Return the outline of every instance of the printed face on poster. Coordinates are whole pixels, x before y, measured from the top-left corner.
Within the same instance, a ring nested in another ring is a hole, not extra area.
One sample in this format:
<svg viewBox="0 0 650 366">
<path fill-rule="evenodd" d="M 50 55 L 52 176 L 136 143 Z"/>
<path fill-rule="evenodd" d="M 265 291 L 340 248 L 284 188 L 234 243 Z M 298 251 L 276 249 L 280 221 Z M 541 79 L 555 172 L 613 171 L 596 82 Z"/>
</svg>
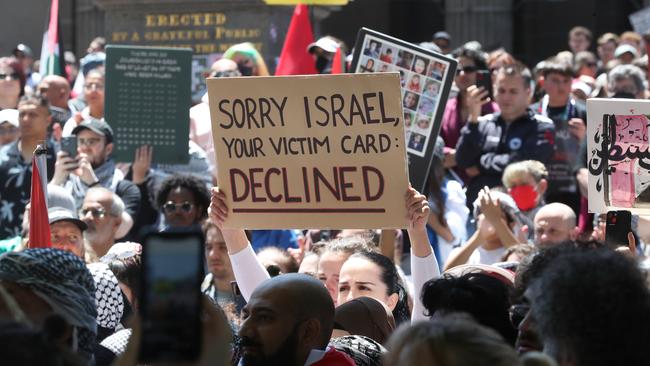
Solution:
<svg viewBox="0 0 650 366">
<path fill-rule="evenodd" d="M 414 187 L 422 191 L 425 187 L 435 141 L 438 135 L 443 114 L 457 65 L 455 60 L 378 32 L 362 28 L 357 38 L 351 72 L 364 73 L 399 72 L 401 89 L 405 138 L 409 155 L 410 180 Z"/>
<path fill-rule="evenodd" d="M 277 77 L 211 78 L 207 80 L 219 185 L 226 194 L 230 211 L 225 226 L 231 228 L 266 229 L 295 228 L 405 228 L 407 223 L 404 198 L 408 185 L 399 78 L 397 73 L 366 75 L 354 74 Z"/>
<path fill-rule="evenodd" d="M 648 129 L 650 114 L 650 101 L 625 99 L 588 99 L 587 104 L 588 132 L 587 166 L 589 173 L 589 185 L 588 189 L 589 212 L 604 213 L 610 210 L 628 210 L 637 214 L 650 214 L 650 154 L 648 150 Z"/>
</svg>

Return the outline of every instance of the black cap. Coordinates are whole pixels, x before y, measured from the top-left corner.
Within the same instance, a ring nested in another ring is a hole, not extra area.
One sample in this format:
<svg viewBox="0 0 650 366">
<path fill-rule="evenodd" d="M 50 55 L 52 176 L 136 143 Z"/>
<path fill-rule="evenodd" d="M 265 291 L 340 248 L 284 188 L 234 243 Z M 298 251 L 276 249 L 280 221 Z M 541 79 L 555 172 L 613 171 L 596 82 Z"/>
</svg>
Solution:
<svg viewBox="0 0 650 366">
<path fill-rule="evenodd" d="M 18 52 L 22 52 L 25 56 L 32 57 L 33 57 L 33 53 L 31 49 L 31 48 L 26 45 L 21 43 L 22 44 L 18 44 L 13 51 L 14 56 L 18 56 L 16 55 Z"/>
<path fill-rule="evenodd" d="M 113 132 L 110 126 L 105 121 L 103 118 L 101 119 L 90 118 L 85 120 L 80 124 L 73 129 L 72 134 L 77 135 L 80 131 L 84 129 L 88 129 L 106 138 L 106 143 L 113 143 Z"/>
</svg>

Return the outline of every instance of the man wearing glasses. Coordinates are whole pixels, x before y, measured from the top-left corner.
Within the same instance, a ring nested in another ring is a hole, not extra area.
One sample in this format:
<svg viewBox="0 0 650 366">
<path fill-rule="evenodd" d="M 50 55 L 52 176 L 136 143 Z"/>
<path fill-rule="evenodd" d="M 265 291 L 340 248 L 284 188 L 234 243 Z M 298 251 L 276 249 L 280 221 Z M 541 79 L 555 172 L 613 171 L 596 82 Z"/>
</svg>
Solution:
<svg viewBox="0 0 650 366">
<path fill-rule="evenodd" d="M 70 156 L 66 151 L 60 151 L 57 156 L 59 160 L 56 165 L 52 184 L 63 186 L 71 191 L 78 209 L 80 209 L 89 188 L 97 186 L 107 188 L 121 198 L 124 203 L 127 215 L 122 215 L 126 223 L 117 235 L 118 239 L 123 237 L 132 225 L 133 219 L 139 210 L 140 200 L 140 192 L 137 186 L 124 178 L 124 174 L 117 168 L 115 163 L 110 156 L 114 148 L 113 132 L 110 126 L 102 119 L 89 118 L 74 128 L 72 132 L 77 138 L 77 156 Z"/>
<path fill-rule="evenodd" d="M 88 190 L 83 202 L 82 207 L 79 211 L 79 217 L 87 226 L 84 237 L 96 256 L 100 258 L 105 255 L 114 243 L 119 229 L 123 221 L 122 218 L 125 212 L 124 204 L 120 197 L 108 189 L 103 187 L 93 187 Z"/>
</svg>

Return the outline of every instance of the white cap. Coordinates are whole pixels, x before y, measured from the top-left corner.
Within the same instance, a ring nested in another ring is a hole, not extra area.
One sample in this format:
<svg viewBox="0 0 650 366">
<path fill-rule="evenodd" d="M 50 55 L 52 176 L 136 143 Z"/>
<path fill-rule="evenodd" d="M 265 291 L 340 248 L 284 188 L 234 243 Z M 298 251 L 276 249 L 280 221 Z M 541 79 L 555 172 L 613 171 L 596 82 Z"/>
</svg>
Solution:
<svg viewBox="0 0 650 366">
<path fill-rule="evenodd" d="M 14 109 L 2 109 L 4 110 L 0 110 L 0 124 L 5 123 L 3 122 L 8 122 L 15 127 L 19 127 L 19 114 L 18 110 Z"/>
<path fill-rule="evenodd" d="M 617 58 L 628 52 L 632 54 L 635 58 L 638 56 L 636 48 L 635 48 L 631 45 L 627 44 L 623 44 L 619 46 L 618 46 L 615 51 L 615 57 Z"/>
<path fill-rule="evenodd" d="M 339 47 L 339 45 L 336 41 L 329 37 L 321 37 L 321 38 L 317 40 L 317 41 L 310 44 L 307 48 L 308 52 L 312 53 L 314 48 L 318 47 L 329 53 L 335 53 Z"/>
</svg>

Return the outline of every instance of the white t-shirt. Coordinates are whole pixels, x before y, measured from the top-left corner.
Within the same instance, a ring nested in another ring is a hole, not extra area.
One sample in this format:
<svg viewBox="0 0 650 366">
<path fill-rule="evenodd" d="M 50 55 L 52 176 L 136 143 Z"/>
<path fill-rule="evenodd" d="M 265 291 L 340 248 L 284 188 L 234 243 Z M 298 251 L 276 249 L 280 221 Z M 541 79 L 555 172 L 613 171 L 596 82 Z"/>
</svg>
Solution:
<svg viewBox="0 0 650 366">
<path fill-rule="evenodd" d="M 506 249 L 505 247 L 500 247 L 496 249 L 491 250 L 487 250 L 482 247 L 479 247 L 472 253 L 467 263 L 470 264 L 483 264 L 490 265 L 499 262 L 501 262 L 501 258 L 504 253 Z"/>
</svg>

